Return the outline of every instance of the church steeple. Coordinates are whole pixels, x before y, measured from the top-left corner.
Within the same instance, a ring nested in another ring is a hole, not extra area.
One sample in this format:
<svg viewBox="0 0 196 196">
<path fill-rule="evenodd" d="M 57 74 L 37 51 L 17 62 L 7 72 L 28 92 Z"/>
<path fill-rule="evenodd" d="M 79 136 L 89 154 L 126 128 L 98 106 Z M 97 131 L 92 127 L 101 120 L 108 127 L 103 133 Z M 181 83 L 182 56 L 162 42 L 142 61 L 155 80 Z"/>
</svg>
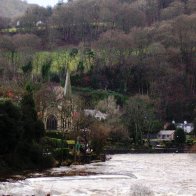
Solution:
<svg viewBox="0 0 196 196">
<path fill-rule="evenodd" d="M 67 70 L 65 83 L 64 92 L 64 98 L 69 99 L 71 98 L 72 94 L 71 87 L 71 83 L 69 70 Z"/>
</svg>

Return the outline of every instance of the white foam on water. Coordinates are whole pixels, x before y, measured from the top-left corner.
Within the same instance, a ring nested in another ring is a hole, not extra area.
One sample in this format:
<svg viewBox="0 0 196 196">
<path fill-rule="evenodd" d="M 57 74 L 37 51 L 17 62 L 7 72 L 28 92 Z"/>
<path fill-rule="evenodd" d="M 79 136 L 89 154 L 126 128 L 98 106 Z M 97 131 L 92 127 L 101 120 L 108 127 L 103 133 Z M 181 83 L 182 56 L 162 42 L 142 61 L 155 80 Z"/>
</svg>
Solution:
<svg viewBox="0 0 196 196">
<path fill-rule="evenodd" d="M 13 183 L 6 182 L 4 183 L 0 183 L 0 195 L 26 196 L 29 195 L 44 196 L 49 193 L 53 196 L 106 196 L 175 196 L 196 196 L 196 154 L 127 154 L 125 155 L 113 155 L 111 160 L 101 163 L 95 163 L 86 165 L 56 168 L 50 170 L 51 173 L 68 171 L 69 170 L 91 172 L 99 173 L 98 175 L 80 176 L 50 177 L 45 177 L 31 178 Z"/>
</svg>

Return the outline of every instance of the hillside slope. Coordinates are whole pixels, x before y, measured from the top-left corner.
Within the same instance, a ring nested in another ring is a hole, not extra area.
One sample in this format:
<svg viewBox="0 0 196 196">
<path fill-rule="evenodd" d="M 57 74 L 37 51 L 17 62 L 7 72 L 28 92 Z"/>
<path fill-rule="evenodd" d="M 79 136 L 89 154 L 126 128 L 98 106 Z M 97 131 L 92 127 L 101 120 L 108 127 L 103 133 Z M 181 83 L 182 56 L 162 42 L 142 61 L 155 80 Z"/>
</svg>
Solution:
<svg viewBox="0 0 196 196">
<path fill-rule="evenodd" d="M 0 16 L 11 18 L 17 17 L 23 15 L 28 7 L 31 5 L 27 3 L 27 2 L 19 0 L 0 0 Z"/>
</svg>

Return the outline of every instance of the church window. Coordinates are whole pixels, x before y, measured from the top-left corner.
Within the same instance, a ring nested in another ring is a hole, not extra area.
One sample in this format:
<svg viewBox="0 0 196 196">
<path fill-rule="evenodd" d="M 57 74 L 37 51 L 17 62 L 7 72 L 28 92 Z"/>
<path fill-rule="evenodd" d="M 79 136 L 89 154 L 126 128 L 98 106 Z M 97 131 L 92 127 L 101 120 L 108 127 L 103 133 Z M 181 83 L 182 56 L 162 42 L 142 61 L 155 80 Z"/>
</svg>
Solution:
<svg viewBox="0 0 196 196">
<path fill-rule="evenodd" d="M 47 130 L 57 130 L 57 120 L 55 116 L 54 115 L 50 115 L 47 119 Z"/>
</svg>

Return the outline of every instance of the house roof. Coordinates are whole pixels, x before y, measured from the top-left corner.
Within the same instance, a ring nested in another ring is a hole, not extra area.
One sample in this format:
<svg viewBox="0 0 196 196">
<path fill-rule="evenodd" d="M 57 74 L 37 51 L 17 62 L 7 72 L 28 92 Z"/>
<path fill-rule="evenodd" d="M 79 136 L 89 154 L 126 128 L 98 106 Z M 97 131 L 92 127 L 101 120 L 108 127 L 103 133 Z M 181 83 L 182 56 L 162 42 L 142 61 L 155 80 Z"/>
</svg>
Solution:
<svg viewBox="0 0 196 196">
<path fill-rule="evenodd" d="M 94 117 L 98 119 L 104 119 L 105 120 L 106 119 L 108 115 L 99 111 L 100 110 L 96 110 L 86 109 L 84 111 L 85 115 Z"/>
</svg>

